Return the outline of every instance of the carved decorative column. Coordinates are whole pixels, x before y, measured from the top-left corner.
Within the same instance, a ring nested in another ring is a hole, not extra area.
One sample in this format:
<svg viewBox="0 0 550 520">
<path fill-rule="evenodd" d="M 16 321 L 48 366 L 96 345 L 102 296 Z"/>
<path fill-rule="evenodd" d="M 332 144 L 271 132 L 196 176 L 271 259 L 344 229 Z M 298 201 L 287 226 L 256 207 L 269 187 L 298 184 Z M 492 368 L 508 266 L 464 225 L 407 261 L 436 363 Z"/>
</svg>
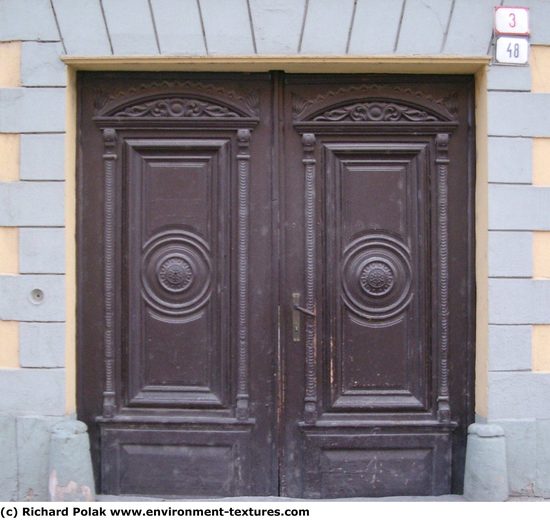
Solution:
<svg viewBox="0 0 550 520">
<path fill-rule="evenodd" d="M 116 131 L 110 127 L 103 130 L 104 148 L 103 158 L 104 162 L 104 282 L 104 318 L 105 322 L 104 341 L 105 385 L 103 395 L 103 416 L 107 418 L 113 417 L 115 410 L 114 363 L 115 362 L 114 345 L 114 266 L 115 259 L 114 244 L 115 211 L 114 206 L 114 173 L 117 157 L 116 150 L 117 138 Z"/>
<path fill-rule="evenodd" d="M 236 416 L 238 420 L 245 420 L 249 418 L 248 345 L 248 265 L 249 243 L 249 188 L 250 166 L 250 129 L 239 129 L 237 134 L 238 156 L 238 244 L 238 382 Z"/>
<path fill-rule="evenodd" d="M 305 176 L 304 214 L 305 220 L 305 308 L 307 309 L 305 333 L 306 365 L 306 378 L 304 420 L 306 424 L 314 424 L 317 418 L 317 408 L 316 331 L 315 280 L 315 239 L 316 235 L 315 222 L 315 185 L 316 163 L 314 154 L 316 139 L 314 134 L 308 132 L 302 136 L 303 154 L 303 160 Z"/>
<path fill-rule="evenodd" d="M 449 386 L 448 377 L 449 320 L 448 291 L 448 173 L 449 158 L 448 153 L 449 134 L 441 133 L 436 135 L 436 155 L 438 195 L 438 256 L 440 277 L 439 278 L 439 312 L 440 316 L 439 345 L 439 373 L 438 404 L 438 419 L 442 422 L 450 422 Z"/>
</svg>

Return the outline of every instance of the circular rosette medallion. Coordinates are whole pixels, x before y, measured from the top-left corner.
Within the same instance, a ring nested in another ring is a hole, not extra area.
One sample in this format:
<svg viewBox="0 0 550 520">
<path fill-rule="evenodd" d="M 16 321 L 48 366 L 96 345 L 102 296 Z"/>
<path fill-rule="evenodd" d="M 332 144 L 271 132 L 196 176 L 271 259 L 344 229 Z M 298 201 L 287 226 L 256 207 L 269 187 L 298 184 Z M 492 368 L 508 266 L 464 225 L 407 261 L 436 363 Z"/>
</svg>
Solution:
<svg viewBox="0 0 550 520">
<path fill-rule="evenodd" d="M 390 320 L 403 312 L 411 299 L 411 277 L 410 254 L 405 245 L 391 236 L 373 234 L 364 236 L 350 243 L 344 252 L 342 268 L 343 300 L 348 309 L 356 315 L 369 321 L 385 321 Z"/>
<path fill-rule="evenodd" d="M 190 232 L 177 230 L 158 234 L 153 237 L 145 244 L 142 265 L 142 278 L 143 296 L 152 309 L 161 314 L 175 317 L 193 314 L 202 308 L 207 302 L 210 296 L 211 270 L 210 253 L 207 243 L 200 237 Z"/>
</svg>

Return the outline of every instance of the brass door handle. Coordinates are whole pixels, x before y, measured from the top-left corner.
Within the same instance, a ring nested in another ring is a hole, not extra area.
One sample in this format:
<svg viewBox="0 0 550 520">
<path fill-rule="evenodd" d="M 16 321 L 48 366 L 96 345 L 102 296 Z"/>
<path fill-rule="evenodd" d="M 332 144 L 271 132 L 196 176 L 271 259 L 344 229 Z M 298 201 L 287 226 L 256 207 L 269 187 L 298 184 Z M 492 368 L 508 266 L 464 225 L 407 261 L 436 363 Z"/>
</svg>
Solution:
<svg viewBox="0 0 550 520">
<path fill-rule="evenodd" d="M 300 293 L 292 293 L 292 303 L 293 307 L 292 312 L 292 336 L 293 342 L 299 342 L 301 338 L 301 313 L 314 318 L 316 317 L 316 313 L 299 305 L 300 301 Z"/>
<path fill-rule="evenodd" d="M 315 312 L 309 310 L 296 304 L 294 305 L 294 309 L 299 311 L 307 315 L 312 317 L 316 317 L 316 316 Z"/>
</svg>

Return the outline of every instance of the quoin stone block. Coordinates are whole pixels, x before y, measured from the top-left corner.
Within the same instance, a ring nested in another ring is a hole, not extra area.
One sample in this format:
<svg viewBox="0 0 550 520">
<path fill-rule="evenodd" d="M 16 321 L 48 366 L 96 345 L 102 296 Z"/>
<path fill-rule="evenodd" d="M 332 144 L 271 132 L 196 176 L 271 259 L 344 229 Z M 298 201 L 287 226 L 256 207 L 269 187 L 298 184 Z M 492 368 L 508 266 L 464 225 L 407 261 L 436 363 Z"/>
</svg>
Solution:
<svg viewBox="0 0 550 520">
<path fill-rule="evenodd" d="M 0 320 L 29 321 L 55 321 L 60 322 L 65 321 L 65 281 L 63 275 L 22 275 L 18 276 L 0 276 Z"/>
<path fill-rule="evenodd" d="M 2 397 L 0 404 L 0 413 L 15 415 L 41 415 L 62 416 L 65 411 L 65 369 L 0 369 L 0 393 Z"/>
<path fill-rule="evenodd" d="M 494 371 L 527 370 L 531 369 L 531 325 L 517 325 L 513 326 L 505 325 L 491 325 L 489 328 L 489 370 Z"/>
<path fill-rule="evenodd" d="M 65 176 L 64 164 L 65 156 L 65 134 L 25 134 L 21 135 L 21 149 L 20 178 L 23 180 L 64 180 Z"/>
<path fill-rule="evenodd" d="M 0 183 L 0 226 L 64 226 L 64 184 L 57 182 L 12 182 L 10 183 Z"/>
<path fill-rule="evenodd" d="M 531 277 L 533 273 L 532 237 L 532 233 L 528 232 L 498 231 L 489 231 L 489 276 L 494 277 Z"/>
<path fill-rule="evenodd" d="M 20 325 L 20 352 L 19 354 L 21 367 L 32 368 L 53 368 L 65 366 L 65 323 L 40 323 L 22 322 Z"/>
<path fill-rule="evenodd" d="M 63 54 L 63 48 L 61 43 L 23 42 L 21 50 L 21 84 L 24 86 L 66 86 L 66 73 L 65 66 L 59 57 Z"/>
<path fill-rule="evenodd" d="M 489 164 L 489 181 L 497 183 L 507 183 L 530 184 L 532 180 L 532 139 L 528 138 L 489 137 L 488 142 Z"/>
<path fill-rule="evenodd" d="M 19 251 L 20 265 L 19 270 L 21 274 L 29 273 L 60 274 L 65 273 L 65 230 L 62 228 L 21 228 L 19 236 Z"/>
</svg>

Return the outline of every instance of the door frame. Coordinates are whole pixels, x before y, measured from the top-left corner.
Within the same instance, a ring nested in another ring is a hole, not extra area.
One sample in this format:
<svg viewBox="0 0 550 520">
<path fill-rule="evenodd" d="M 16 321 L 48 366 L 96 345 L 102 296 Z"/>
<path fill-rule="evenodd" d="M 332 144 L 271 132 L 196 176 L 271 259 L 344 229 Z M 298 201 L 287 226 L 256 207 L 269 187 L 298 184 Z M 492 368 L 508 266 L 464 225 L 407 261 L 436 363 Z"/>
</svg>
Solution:
<svg viewBox="0 0 550 520">
<path fill-rule="evenodd" d="M 488 269 L 487 265 L 488 233 L 487 95 L 487 67 L 490 57 L 389 57 L 373 58 L 344 56 L 340 57 L 295 56 L 289 57 L 203 57 L 189 58 L 167 57 L 109 57 L 66 57 L 62 60 L 67 64 L 67 92 L 65 172 L 66 183 L 65 190 L 66 257 L 67 262 L 66 285 L 66 414 L 74 414 L 76 410 L 77 362 L 76 308 L 77 294 L 76 251 L 77 202 L 76 179 L 77 115 L 76 72 L 80 70 L 107 71 L 141 71 L 264 72 L 276 69 L 291 73 L 362 73 L 421 74 L 473 74 L 475 78 L 476 161 L 475 212 L 475 338 L 474 342 L 475 362 L 475 413 L 486 417 L 487 405 L 488 308 Z"/>
</svg>

